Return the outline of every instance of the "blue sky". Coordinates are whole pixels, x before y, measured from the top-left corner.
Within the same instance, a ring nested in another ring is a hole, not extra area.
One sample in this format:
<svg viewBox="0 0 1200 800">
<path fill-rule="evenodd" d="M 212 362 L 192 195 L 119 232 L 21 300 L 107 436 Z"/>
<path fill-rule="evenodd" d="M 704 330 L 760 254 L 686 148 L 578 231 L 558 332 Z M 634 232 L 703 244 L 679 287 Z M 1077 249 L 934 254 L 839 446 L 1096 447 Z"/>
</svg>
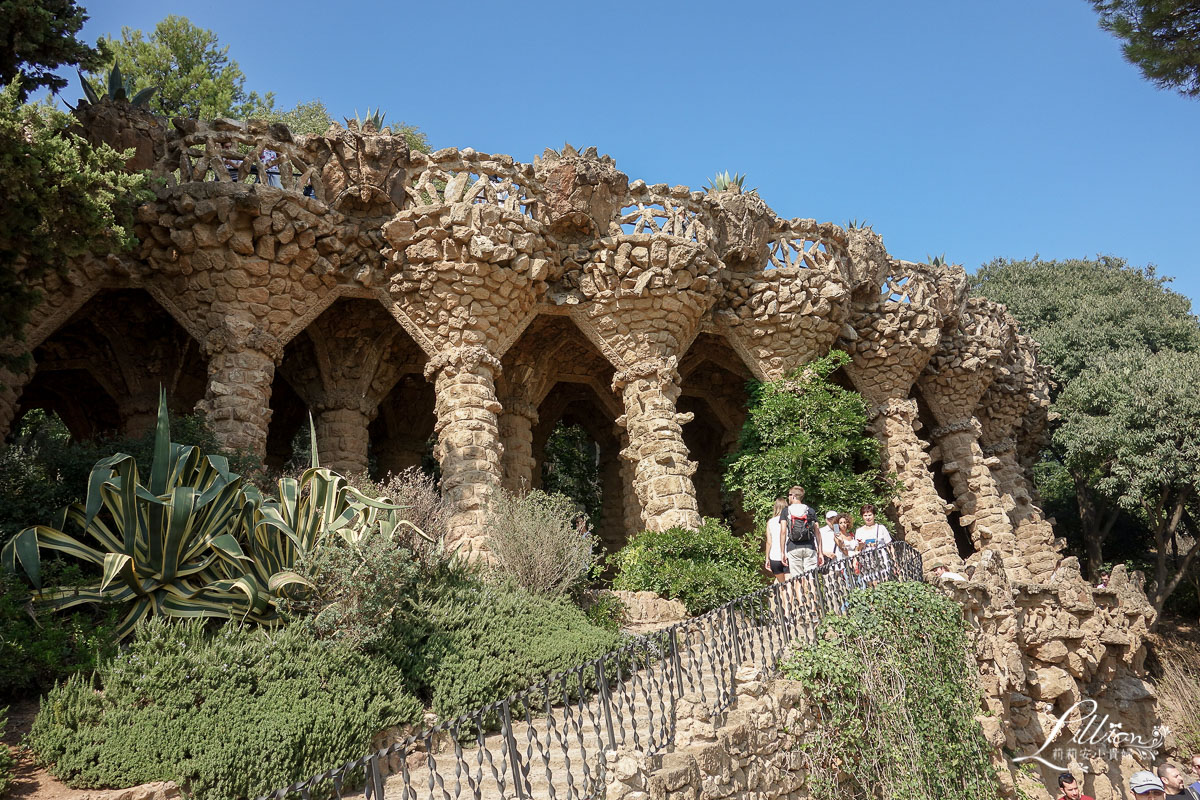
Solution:
<svg viewBox="0 0 1200 800">
<path fill-rule="evenodd" d="M 940 253 L 972 270 L 992 258 L 1121 256 L 1138 265 L 1153 263 L 1193 300 L 1200 299 L 1200 103 L 1151 86 L 1120 54 L 1118 41 L 1099 28 L 1086 0 L 853 2 L 574 4 L 542 2 L 317 2 L 82 0 L 92 18 L 82 33 L 89 41 L 126 26 L 148 30 L 172 12 L 215 31 L 247 75 L 246 89 L 275 92 L 281 108 L 319 97 L 336 117 L 381 106 L 391 122 L 402 120 L 424 128 L 434 147 L 466 146 L 527 161 L 547 147 L 595 145 L 632 178 L 699 187 L 716 171 L 743 172 L 778 214 L 844 223 L 851 218 L 869 221 L 894 255 L 916 261 Z"/>
</svg>

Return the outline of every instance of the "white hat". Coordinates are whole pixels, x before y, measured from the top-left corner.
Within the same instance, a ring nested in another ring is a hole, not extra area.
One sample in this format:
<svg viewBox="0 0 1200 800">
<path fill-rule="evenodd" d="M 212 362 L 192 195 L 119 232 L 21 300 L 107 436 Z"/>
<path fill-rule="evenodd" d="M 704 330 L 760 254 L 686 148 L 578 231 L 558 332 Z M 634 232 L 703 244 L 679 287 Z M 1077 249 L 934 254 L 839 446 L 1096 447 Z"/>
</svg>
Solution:
<svg viewBox="0 0 1200 800">
<path fill-rule="evenodd" d="M 1131 777 L 1130 784 L 1131 790 L 1136 794 L 1142 794 L 1152 790 L 1156 790 L 1165 791 L 1164 786 L 1159 778 L 1149 771 L 1141 771 L 1136 773 Z"/>
<path fill-rule="evenodd" d="M 837 512 L 832 510 L 827 511 L 825 516 L 826 520 L 832 519 L 839 516 Z"/>
</svg>

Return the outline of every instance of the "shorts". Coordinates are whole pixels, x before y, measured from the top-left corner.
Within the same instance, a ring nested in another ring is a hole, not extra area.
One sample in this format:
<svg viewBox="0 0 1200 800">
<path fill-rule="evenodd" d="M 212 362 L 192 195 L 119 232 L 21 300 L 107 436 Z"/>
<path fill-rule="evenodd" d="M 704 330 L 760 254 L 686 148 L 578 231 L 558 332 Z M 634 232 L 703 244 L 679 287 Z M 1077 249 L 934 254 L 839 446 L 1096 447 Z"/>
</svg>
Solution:
<svg viewBox="0 0 1200 800">
<path fill-rule="evenodd" d="M 773 560 L 769 560 L 770 568 L 770 572 L 774 575 L 784 575 L 789 573 L 789 568 L 784 565 L 782 561 Z"/>
<path fill-rule="evenodd" d="M 817 552 L 815 548 L 811 547 L 800 547 L 788 551 L 789 567 L 789 573 L 794 576 L 802 573 L 811 571 L 816 569 L 818 565 Z"/>
</svg>

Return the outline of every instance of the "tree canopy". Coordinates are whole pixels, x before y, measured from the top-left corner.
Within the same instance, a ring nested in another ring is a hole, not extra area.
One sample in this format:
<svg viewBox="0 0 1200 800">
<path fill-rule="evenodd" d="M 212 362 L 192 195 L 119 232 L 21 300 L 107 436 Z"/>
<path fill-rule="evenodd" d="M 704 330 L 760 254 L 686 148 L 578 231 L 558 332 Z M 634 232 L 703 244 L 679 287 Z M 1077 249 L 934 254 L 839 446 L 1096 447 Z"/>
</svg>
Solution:
<svg viewBox="0 0 1200 800">
<path fill-rule="evenodd" d="M 1126 60 L 1138 67 L 1146 78 L 1161 88 L 1173 89 L 1188 97 L 1200 97 L 1200 0 L 1089 0 L 1100 16 L 1100 25 L 1122 40 L 1122 50 Z"/>
<path fill-rule="evenodd" d="M 1061 418 L 1038 468 L 1039 488 L 1052 506 L 1067 492 L 1074 494 L 1071 512 L 1078 515 L 1090 573 L 1094 576 L 1103 568 L 1105 543 L 1129 545 L 1120 538 L 1135 539 L 1138 551 L 1154 545 L 1156 585 L 1150 593 L 1159 609 L 1191 564 L 1191 555 L 1181 560 L 1168 557 L 1178 546 L 1179 532 L 1198 533 L 1190 521 L 1200 487 L 1200 326 L 1186 297 L 1172 291 L 1152 267 L 1133 268 L 1122 259 L 1106 257 L 1096 260 L 1040 261 L 994 261 L 982 267 L 973 280 L 975 291 L 1007 305 L 1024 330 L 1041 343 L 1040 358 L 1052 366 L 1058 386 L 1051 409 Z"/>
<path fill-rule="evenodd" d="M 797 370 L 782 381 L 751 384 L 748 416 L 741 432 L 737 451 L 728 456 L 724 478 L 727 490 L 742 492 L 744 508 L 762 525 L 769 519 L 775 498 L 786 494 L 791 485 L 801 485 L 806 491 L 805 502 L 812 507 L 850 511 L 866 503 L 884 506 L 898 486 L 880 472 L 879 442 L 867 431 L 867 407 L 861 396 L 834 383 L 829 377 L 850 359 L 844 352 L 835 351 Z"/>
<path fill-rule="evenodd" d="M 120 40 L 106 35 L 99 42 L 113 57 L 126 79 L 139 88 L 154 86 L 159 88 L 147 106 L 154 113 L 200 119 L 223 117 L 242 117 L 258 107 L 273 107 L 273 93 L 262 96 L 245 90 L 245 76 L 237 62 L 228 57 L 228 46 L 221 47 L 214 31 L 200 28 L 184 17 L 170 15 L 159 22 L 148 37 L 140 30 L 123 27 Z"/>
<path fill-rule="evenodd" d="M 46 104 L 22 104 L 19 80 L 0 90 L 0 197 L 0 299 L 0 339 L 18 339 L 39 296 L 28 283 L 48 271 L 63 271 L 70 259 L 88 252 L 110 252 L 128 248 L 135 240 L 132 233 L 133 209 L 148 197 L 145 175 L 125 172 L 123 155 L 106 145 L 94 146 L 71 130 L 74 119 Z"/>
<path fill-rule="evenodd" d="M 20 77 L 16 100 L 23 102 L 36 88 L 45 87 L 56 92 L 67 85 L 67 80 L 54 74 L 54 70 L 65 65 L 79 65 L 86 69 L 97 69 L 103 62 L 103 51 L 78 40 L 77 35 L 87 19 L 84 8 L 77 6 L 73 0 L 0 0 L 0 84 L 12 84 Z"/>
</svg>

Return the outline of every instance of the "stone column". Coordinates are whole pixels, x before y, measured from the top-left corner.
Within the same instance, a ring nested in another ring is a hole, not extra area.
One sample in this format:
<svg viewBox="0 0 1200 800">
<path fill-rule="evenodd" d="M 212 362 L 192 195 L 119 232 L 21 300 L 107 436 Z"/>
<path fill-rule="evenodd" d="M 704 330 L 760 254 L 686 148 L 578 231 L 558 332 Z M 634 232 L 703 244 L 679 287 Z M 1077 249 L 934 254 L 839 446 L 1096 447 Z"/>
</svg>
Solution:
<svg viewBox="0 0 1200 800">
<path fill-rule="evenodd" d="M 369 425 L 377 405 L 368 410 L 366 398 L 350 393 L 333 393 L 313 403 L 313 408 L 319 458 L 322 465 L 345 475 L 364 474 L 368 468 Z"/>
<path fill-rule="evenodd" d="M 627 432 L 618 425 L 617 430 L 620 447 L 619 472 L 622 488 L 622 516 L 626 541 L 644 529 L 642 521 L 642 505 L 638 494 L 635 488 L 634 463 L 625 457 L 625 452 L 629 447 L 629 438 Z"/>
<path fill-rule="evenodd" d="M 502 400 L 503 412 L 499 419 L 499 433 L 503 448 L 503 488 L 512 493 L 523 493 L 535 487 L 535 475 L 536 462 L 533 452 L 533 429 L 539 419 L 536 406 L 527 399 L 513 396 Z"/>
<path fill-rule="evenodd" d="M 118 410 L 121 420 L 122 430 L 126 436 L 139 436 L 153 430 L 157 423 L 158 397 L 157 393 L 152 396 L 145 394 L 141 394 L 117 399 Z"/>
<path fill-rule="evenodd" d="M 961 563 L 954 537 L 946 517 L 949 507 L 936 491 L 930 470 L 930 458 L 923 443 L 916 433 L 917 403 L 909 397 L 889 400 L 873 409 L 872 429 L 880 443 L 884 472 L 895 472 L 905 489 L 894 500 L 905 541 L 917 548 L 924 555 L 927 569 L 940 562 L 957 565 Z"/>
<path fill-rule="evenodd" d="M 269 405 L 275 369 L 282 358 L 283 349 L 277 338 L 256 326 L 230 318 L 225 327 L 211 333 L 206 344 L 208 352 L 208 384 L 204 398 L 196 407 L 204 413 L 217 440 L 223 448 L 243 451 L 261 458 L 265 457 L 268 426 L 272 412 Z"/>
<path fill-rule="evenodd" d="M 991 472 L 1012 526 L 1016 549 L 1021 561 L 1034 581 L 1047 580 L 1053 574 L 1060 556 L 1052 527 L 1035 504 L 1022 467 L 1017 456 L 1017 444 L 1012 438 L 1005 438 L 994 444 L 982 446 L 982 452 L 987 460 L 994 463 Z"/>
<path fill-rule="evenodd" d="M 35 370 L 35 364 L 31 356 L 26 361 L 25 368 L 15 371 L 0 367 L 0 441 L 7 437 L 14 422 L 19 405 L 19 399 L 24 388 L 32 378 Z"/>
<path fill-rule="evenodd" d="M 948 475 L 954 491 L 961 522 L 970 532 L 977 551 L 988 549 L 998 550 L 1004 558 L 1011 578 L 1022 578 L 1012 527 L 1002 502 L 1000 492 L 991 474 L 992 460 L 985 457 L 979 444 L 980 423 L 973 416 L 938 426 L 930 433 L 941 449 L 943 473 Z"/>
<path fill-rule="evenodd" d="M 495 392 L 495 378 L 500 369 L 500 362 L 481 345 L 453 348 L 432 358 L 426 368 L 426 378 L 436 374 L 436 430 L 438 441 L 435 452 L 442 469 L 442 490 L 454 509 L 448 528 L 448 546 L 465 550 L 468 556 L 487 553 L 484 527 L 491 499 L 501 487 L 501 463 L 503 448 L 499 436 L 498 418 L 502 409 Z"/>
<path fill-rule="evenodd" d="M 676 404 L 680 391 L 676 357 L 650 358 L 614 376 L 613 389 L 621 392 L 626 413 L 617 421 L 626 428 L 630 444 L 622 450 L 622 456 L 634 464 L 633 484 L 642 507 L 642 521 L 646 529 L 659 531 L 674 527 L 698 528 L 701 521 L 691 477 L 696 469 L 696 463 L 690 460 L 682 435 L 682 425 L 691 420 L 692 415 L 677 413 Z"/>
</svg>

